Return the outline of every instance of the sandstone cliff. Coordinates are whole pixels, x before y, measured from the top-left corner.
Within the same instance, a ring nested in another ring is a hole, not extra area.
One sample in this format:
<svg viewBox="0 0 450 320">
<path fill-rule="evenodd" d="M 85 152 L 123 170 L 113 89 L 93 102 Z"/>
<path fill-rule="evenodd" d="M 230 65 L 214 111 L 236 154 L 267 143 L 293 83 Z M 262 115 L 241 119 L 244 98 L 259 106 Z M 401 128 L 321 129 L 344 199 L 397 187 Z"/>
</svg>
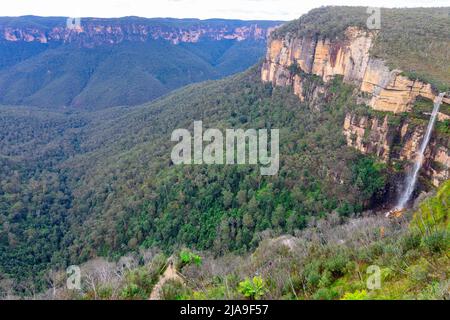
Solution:
<svg viewBox="0 0 450 320">
<path fill-rule="evenodd" d="M 389 123 L 389 116 L 387 115 L 382 118 L 366 116 L 358 116 L 354 114 L 347 114 L 344 122 L 343 131 L 347 141 L 347 145 L 351 146 L 366 154 L 371 154 L 375 155 L 385 162 L 395 163 L 404 161 L 409 163 L 414 159 L 419 148 L 424 134 L 424 126 L 413 125 L 407 118 L 400 123 Z M 425 173 L 434 186 L 438 186 L 443 182 L 450 179 L 450 156 L 449 151 L 450 141 L 450 137 L 439 137 L 434 135 L 426 151 L 426 162 L 424 163 Z"/>
<path fill-rule="evenodd" d="M 190 21 L 178 20 L 174 22 L 170 19 L 129 19 L 125 18 L 119 19 L 97 19 L 91 18 L 81 19 L 80 25 L 68 28 L 64 19 L 60 17 L 59 21 L 37 26 L 33 23 L 25 24 L 17 24 L 13 22 L 0 22 L 0 41 L 16 41 L 47 43 L 51 42 L 74 43 L 89 47 L 101 44 L 115 44 L 125 41 L 142 41 L 163 39 L 176 44 L 183 42 L 197 42 L 201 40 L 235 40 L 239 41 L 248 40 L 266 40 L 268 35 L 279 22 L 251 22 L 230 20 L 216 21 Z"/>
<path fill-rule="evenodd" d="M 390 70 L 382 60 L 370 56 L 370 50 L 377 35 L 376 32 L 362 30 L 354 27 L 349 27 L 346 31 L 344 40 L 319 39 L 314 37 L 295 38 L 288 35 L 281 39 L 273 39 L 269 42 L 266 57 L 262 67 L 261 76 L 262 81 L 271 83 L 276 86 L 292 86 L 294 92 L 301 100 L 310 99 L 305 91 L 306 74 L 312 74 L 321 77 L 325 83 L 337 75 L 343 76 L 343 81 L 354 84 L 363 94 L 362 102 L 376 110 L 396 113 L 412 111 L 415 102 L 418 97 L 434 100 L 437 94 L 430 84 L 412 80 L 402 75 L 401 70 Z M 385 162 L 397 162 L 405 161 L 411 163 L 419 147 L 423 135 L 424 127 L 411 125 L 407 119 L 399 124 L 390 124 L 388 115 L 383 118 L 347 114 L 343 127 L 348 145 L 356 148 L 363 153 L 376 155 Z M 438 137 L 435 133 L 427 150 L 425 167 L 427 175 L 435 186 L 450 178 L 449 138 Z M 442 121 L 448 119 L 448 115 L 440 113 L 438 119 Z M 450 105 L 450 98 L 448 94 L 442 102 Z"/>
<path fill-rule="evenodd" d="M 411 80 L 401 74 L 401 70 L 390 70 L 382 60 L 370 57 L 369 52 L 376 36 L 376 32 L 366 31 L 350 26 L 346 31 L 345 40 L 318 39 L 313 37 L 273 39 L 269 42 L 266 58 L 263 64 L 261 76 L 263 81 L 271 82 L 275 85 L 292 85 L 297 95 L 302 99 L 301 85 L 302 79 L 298 74 L 292 74 L 291 66 L 296 65 L 304 72 L 320 76 L 325 82 L 337 75 L 343 75 L 344 81 L 355 84 L 363 92 L 370 95 L 366 103 L 375 110 L 397 112 L 410 111 L 418 95 L 433 101 L 437 94 L 429 84 L 416 80 Z M 443 101 L 450 105 L 450 96 L 446 96 Z"/>
</svg>

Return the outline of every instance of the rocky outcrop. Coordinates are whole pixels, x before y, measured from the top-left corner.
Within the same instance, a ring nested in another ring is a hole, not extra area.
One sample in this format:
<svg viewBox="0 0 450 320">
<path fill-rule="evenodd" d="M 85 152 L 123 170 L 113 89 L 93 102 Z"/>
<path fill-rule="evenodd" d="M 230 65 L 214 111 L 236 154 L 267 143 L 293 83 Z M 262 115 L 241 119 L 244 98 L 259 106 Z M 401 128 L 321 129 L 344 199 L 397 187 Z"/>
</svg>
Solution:
<svg viewBox="0 0 450 320">
<path fill-rule="evenodd" d="M 370 119 L 366 116 L 362 117 L 357 117 L 356 115 L 348 114 L 347 115 L 344 122 L 344 134 L 347 141 L 347 145 L 354 147 L 362 152 L 366 154 L 368 153 L 377 155 L 380 158 L 385 161 L 389 161 L 392 142 L 392 131 L 387 121 L 387 116 L 381 121 L 377 118 Z"/>
<path fill-rule="evenodd" d="M 419 149 L 424 133 L 425 128 L 423 126 L 411 125 L 407 119 L 403 123 L 397 124 L 389 124 L 389 115 L 384 116 L 381 120 L 377 117 L 362 116 L 358 116 L 354 114 L 347 114 L 344 123 L 343 131 L 347 141 L 347 145 L 351 146 L 366 154 L 371 154 L 375 155 L 385 162 L 395 162 L 404 161 L 408 163 L 412 163 Z M 449 152 L 450 138 L 440 137 L 434 135 L 426 151 L 425 175 L 427 176 L 433 185 L 438 186 L 443 182 L 450 178 L 450 157 Z"/>
<path fill-rule="evenodd" d="M 375 32 L 362 30 L 355 27 L 349 27 L 346 31 L 344 40 L 319 39 L 312 37 L 297 38 L 288 36 L 283 39 L 273 39 L 269 42 L 266 58 L 263 64 L 261 75 L 262 81 L 281 86 L 289 85 L 293 86 L 295 93 L 302 99 L 304 98 L 301 88 L 302 76 L 293 73 L 292 65 L 299 68 L 304 72 L 320 76 L 326 82 L 337 75 L 342 75 L 344 81 L 358 86 L 362 92 L 369 94 L 366 103 L 374 109 L 382 111 L 401 112 L 410 111 L 417 97 L 421 96 L 434 101 L 437 94 L 429 84 L 416 80 L 411 80 L 404 76 L 400 70 L 390 70 L 382 60 L 371 57 L 369 51 L 376 36 Z M 450 104 L 450 96 L 444 97 L 444 103 Z"/>
<path fill-rule="evenodd" d="M 450 157 L 449 148 L 443 147 L 445 146 L 440 146 L 432 145 L 432 149 L 434 151 L 431 157 L 437 165 L 429 165 L 427 168 L 427 174 L 431 177 L 431 181 L 433 185 L 438 186 L 443 182 L 450 179 Z"/>
<path fill-rule="evenodd" d="M 261 80 L 277 86 L 292 86 L 294 92 L 301 100 L 310 99 L 305 89 L 307 80 L 306 74 L 312 74 L 321 77 L 325 83 L 338 75 L 342 76 L 344 82 L 354 84 L 362 93 L 360 100 L 375 110 L 395 113 L 412 111 L 415 101 L 419 96 L 433 101 L 438 93 L 433 90 L 430 84 L 415 80 L 410 80 L 399 70 L 390 70 L 382 60 L 370 56 L 369 52 L 376 36 L 375 32 L 362 30 L 351 26 L 346 31 L 344 40 L 321 39 L 313 37 L 293 37 L 288 35 L 282 39 L 273 39 L 269 42 L 266 57 L 261 70 Z M 381 118 L 346 114 L 343 131 L 348 145 L 360 150 L 362 153 L 375 155 L 385 162 L 395 162 L 404 161 L 411 163 L 415 156 L 423 137 L 424 127 L 413 126 L 406 120 L 399 124 L 390 124 L 388 115 Z M 430 180 L 435 186 L 450 178 L 449 141 L 443 141 L 434 136 L 427 150 L 425 170 Z M 439 121 L 447 120 L 448 116 L 441 112 L 438 116 Z M 442 103 L 450 104 L 450 98 L 447 94 Z"/>
<path fill-rule="evenodd" d="M 4 23 L 0 22 L 0 41 L 16 41 L 47 43 L 53 42 L 70 43 L 77 43 L 83 46 L 90 47 L 102 44 L 115 44 L 125 41 L 142 41 L 163 39 L 176 44 L 184 42 L 197 42 L 201 40 L 266 40 L 268 35 L 276 26 L 278 22 L 260 24 L 243 21 L 239 23 L 235 21 L 215 23 L 207 20 L 203 21 L 199 20 L 194 23 L 181 22 L 177 24 L 151 19 L 142 19 L 138 21 L 124 19 L 99 19 L 87 18 L 81 20 L 80 25 L 66 26 L 65 20 L 58 21 L 57 25 L 37 27 L 32 23 L 28 26 L 17 26 L 10 22 Z"/>
</svg>

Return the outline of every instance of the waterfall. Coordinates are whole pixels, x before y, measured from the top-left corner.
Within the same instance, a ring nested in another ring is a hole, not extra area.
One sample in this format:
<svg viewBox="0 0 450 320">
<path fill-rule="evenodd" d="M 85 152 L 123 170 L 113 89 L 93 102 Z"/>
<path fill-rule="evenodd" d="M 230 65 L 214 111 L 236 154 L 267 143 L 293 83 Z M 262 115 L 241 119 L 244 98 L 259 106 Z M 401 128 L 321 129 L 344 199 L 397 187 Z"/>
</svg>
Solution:
<svg viewBox="0 0 450 320">
<path fill-rule="evenodd" d="M 400 210 L 404 209 L 412 194 L 415 188 L 416 182 L 417 182 L 418 174 L 423 162 L 425 150 L 429 142 L 436 118 L 445 93 L 441 93 L 436 98 L 434 102 L 434 106 L 428 126 L 415 161 L 412 172 L 407 176 L 406 181 L 406 188 L 401 196 L 397 205 L 396 209 Z"/>
</svg>

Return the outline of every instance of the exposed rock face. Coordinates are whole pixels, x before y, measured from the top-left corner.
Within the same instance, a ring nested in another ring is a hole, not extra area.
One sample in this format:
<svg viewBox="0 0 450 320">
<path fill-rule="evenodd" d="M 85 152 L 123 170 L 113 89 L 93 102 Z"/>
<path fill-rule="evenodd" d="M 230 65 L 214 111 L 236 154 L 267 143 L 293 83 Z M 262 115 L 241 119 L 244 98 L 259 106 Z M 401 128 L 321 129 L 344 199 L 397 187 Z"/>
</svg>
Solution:
<svg viewBox="0 0 450 320">
<path fill-rule="evenodd" d="M 387 117 L 386 116 L 382 122 L 378 118 L 370 119 L 367 117 L 362 117 L 358 118 L 357 116 L 351 114 L 347 114 L 344 123 L 344 134 L 347 140 L 347 145 L 355 147 L 363 153 L 368 153 L 375 154 L 384 161 L 388 161 L 390 156 L 392 140 L 392 132 L 390 132 L 390 128 L 387 121 Z"/>
<path fill-rule="evenodd" d="M 442 146 L 438 147 L 434 146 L 434 152 L 432 157 L 436 163 L 441 164 L 443 168 L 435 168 L 432 166 L 428 166 L 428 174 L 431 176 L 433 185 L 438 186 L 444 181 L 450 179 L 450 158 L 449 149 Z"/>
<path fill-rule="evenodd" d="M 302 80 L 300 76 L 292 74 L 290 66 L 297 65 L 304 72 L 318 75 L 326 82 L 336 75 L 342 75 L 345 82 L 356 84 L 361 91 L 369 94 L 370 98 L 367 102 L 373 109 L 382 111 L 401 112 L 410 111 L 418 95 L 433 101 L 438 93 L 432 90 L 431 85 L 418 81 L 411 80 L 401 74 L 400 70 L 390 70 L 382 60 L 370 57 L 369 52 L 376 33 L 362 30 L 351 26 L 346 32 L 346 39 L 342 41 L 326 39 L 321 39 L 304 37 L 300 39 L 296 38 L 274 39 L 270 42 L 261 75 L 262 81 L 271 82 L 275 85 L 292 85 L 297 95 L 302 99 L 304 98 L 300 89 Z M 450 104 L 450 96 L 444 97 L 444 103 Z"/>
<path fill-rule="evenodd" d="M 264 40 L 277 24 L 276 22 L 271 23 L 272 26 L 267 26 L 267 22 L 262 26 L 257 23 L 251 23 L 242 21 L 240 26 L 234 21 L 228 25 L 224 23 L 214 23 L 206 21 L 200 21 L 181 27 L 183 23 L 173 26 L 151 19 L 139 22 L 129 21 L 125 18 L 112 20 L 87 18 L 81 20 L 81 25 L 68 28 L 63 19 L 55 25 L 50 27 L 36 27 L 32 24 L 28 27 L 16 26 L 0 22 L 0 41 L 18 41 L 47 43 L 51 42 L 76 43 L 88 47 L 103 44 L 116 44 L 125 41 L 142 41 L 164 39 L 176 44 L 183 42 L 197 42 L 201 40 L 221 40 L 228 39 L 240 41 L 251 39 L 256 40 Z"/>
<path fill-rule="evenodd" d="M 375 32 L 361 30 L 355 27 L 351 27 L 346 30 L 345 40 L 320 39 L 309 37 L 297 38 L 288 36 L 283 39 L 273 39 L 269 42 L 266 57 L 262 67 L 261 75 L 262 81 L 272 83 L 276 86 L 292 86 L 294 92 L 301 100 L 310 99 L 307 95 L 303 85 L 302 72 L 317 75 L 326 82 L 338 75 L 343 76 L 343 81 L 356 85 L 362 92 L 367 93 L 367 97 L 362 100 L 374 110 L 394 112 L 394 113 L 411 111 L 415 101 L 420 96 L 433 101 L 438 93 L 433 91 L 431 85 L 420 81 L 413 81 L 402 75 L 400 70 L 390 70 L 382 60 L 370 57 L 369 51 L 376 36 Z M 353 114 L 347 114 L 344 124 L 344 132 L 348 145 L 356 148 L 366 154 L 374 154 L 385 162 L 398 161 L 407 161 L 412 162 L 423 138 L 424 128 L 413 127 L 406 121 L 399 126 L 390 124 L 386 115 L 381 121 L 378 117 L 357 116 Z M 434 136 L 427 150 L 425 167 L 427 175 L 435 186 L 449 178 L 450 164 L 448 142 Z M 439 121 L 447 119 L 447 115 L 441 113 L 437 116 Z M 442 101 L 450 105 L 450 96 L 446 95 Z M 301 72 L 296 72 L 299 67 Z"/>
<path fill-rule="evenodd" d="M 381 120 L 376 117 L 359 116 L 352 114 L 347 114 L 344 123 L 344 128 L 343 132 L 346 137 L 348 145 L 354 147 L 365 154 L 373 154 L 377 156 L 385 162 L 406 161 L 411 163 L 418 151 L 424 134 L 424 127 L 413 127 L 407 120 L 400 125 L 388 124 L 388 115 Z M 449 148 L 447 147 L 450 143 L 447 138 L 437 137 L 434 135 L 426 151 L 425 173 L 431 181 L 433 185 L 438 186 L 444 181 L 450 178 L 450 163 Z"/>
</svg>

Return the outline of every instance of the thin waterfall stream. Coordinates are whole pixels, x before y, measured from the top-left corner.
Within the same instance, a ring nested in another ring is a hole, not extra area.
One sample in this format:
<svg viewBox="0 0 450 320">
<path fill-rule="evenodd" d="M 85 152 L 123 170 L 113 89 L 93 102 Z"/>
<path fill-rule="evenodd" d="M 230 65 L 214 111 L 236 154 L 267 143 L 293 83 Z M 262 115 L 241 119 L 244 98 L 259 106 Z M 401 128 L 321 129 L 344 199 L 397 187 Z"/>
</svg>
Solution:
<svg viewBox="0 0 450 320">
<path fill-rule="evenodd" d="M 437 116 L 437 115 L 445 93 L 440 93 L 438 97 L 437 96 L 434 102 L 434 105 L 430 120 L 427 127 L 426 132 L 421 144 L 414 164 L 413 169 L 410 174 L 406 178 L 406 187 L 400 198 L 396 207 L 396 210 L 404 210 L 411 196 L 414 191 L 417 181 L 419 172 L 422 166 L 424 158 L 424 154 L 427 146 L 429 142 L 431 135 Z"/>
</svg>

